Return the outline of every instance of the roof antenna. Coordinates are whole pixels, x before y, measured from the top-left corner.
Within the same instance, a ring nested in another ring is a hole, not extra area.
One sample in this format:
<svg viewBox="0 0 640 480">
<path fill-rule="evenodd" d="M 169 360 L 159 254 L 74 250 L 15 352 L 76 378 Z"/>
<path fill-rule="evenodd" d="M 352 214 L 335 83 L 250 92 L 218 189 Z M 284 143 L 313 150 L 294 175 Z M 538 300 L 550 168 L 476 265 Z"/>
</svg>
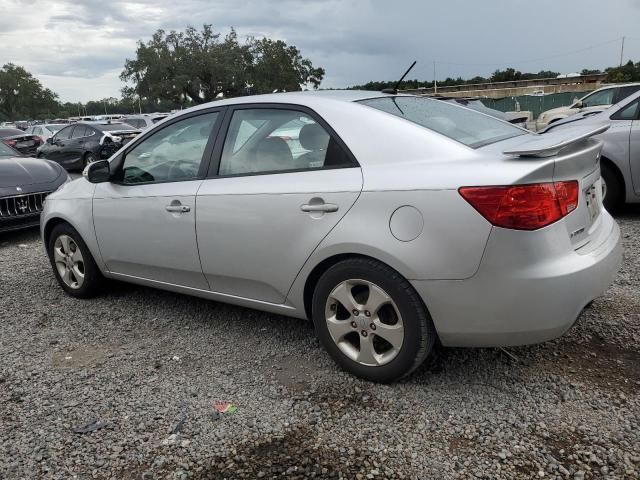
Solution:
<svg viewBox="0 0 640 480">
<path fill-rule="evenodd" d="M 393 94 L 397 94 L 398 92 L 398 88 L 404 79 L 417 63 L 415 60 L 392 89 L 388 88 L 382 90 L 382 93 Z"/>
</svg>

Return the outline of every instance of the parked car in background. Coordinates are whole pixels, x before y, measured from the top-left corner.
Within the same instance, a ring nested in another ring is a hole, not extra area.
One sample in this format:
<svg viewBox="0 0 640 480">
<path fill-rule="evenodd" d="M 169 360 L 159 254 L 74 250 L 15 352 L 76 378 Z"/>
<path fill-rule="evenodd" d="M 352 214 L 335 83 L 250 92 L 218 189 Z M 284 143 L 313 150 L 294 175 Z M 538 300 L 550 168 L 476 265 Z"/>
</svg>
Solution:
<svg viewBox="0 0 640 480">
<path fill-rule="evenodd" d="M 3 143 L 25 155 L 31 156 L 35 156 L 39 146 L 43 144 L 44 142 L 39 136 L 27 133 L 17 128 L 8 128 L 0 127 L 0 139 Z"/>
<path fill-rule="evenodd" d="M 16 121 L 15 124 L 16 128 L 21 130 L 24 131 L 29 127 L 29 122 L 27 121 Z"/>
<path fill-rule="evenodd" d="M 132 126 L 140 130 L 144 130 L 152 126 L 158 122 L 154 122 L 152 117 L 147 115 L 133 115 L 131 116 L 127 116 L 122 118 L 122 122 L 123 121 Z"/>
<path fill-rule="evenodd" d="M 636 92 L 640 90 L 640 83 L 632 83 L 630 84 L 606 86 L 592 92 L 578 100 L 569 106 L 554 108 L 541 113 L 536 122 L 536 131 L 542 131 L 549 125 L 562 119 L 581 112 L 587 112 L 594 109 L 597 110 L 617 103 Z"/>
<path fill-rule="evenodd" d="M 65 124 L 41 124 L 39 125 L 33 125 L 26 129 L 26 133 L 38 136 L 44 143 L 47 139 L 51 137 L 60 130 L 66 126 Z"/>
<path fill-rule="evenodd" d="M 70 179 L 66 171 L 61 167 L 53 162 L 43 161 L 23 156 L 17 151 L 0 142 L 0 232 L 38 226 L 45 197 Z"/>
<path fill-rule="evenodd" d="M 485 106 L 483 102 L 479 99 L 474 97 L 465 97 L 459 98 L 434 96 L 434 98 L 453 103 L 478 111 L 521 127 L 525 129 L 530 116 L 530 112 L 504 112 Z"/>
<path fill-rule="evenodd" d="M 640 203 L 640 91 L 612 106 L 601 111 L 583 112 L 550 125 L 543 134 L 590 125 L 594 126 L 607 124 L 611 127 L 600 136 L 604 143 L 601 159 L 604 204 L 607 210 L 613 211 L 623 203 Z"/>
<path fill-rule="evenodd" d="M 66 126 L 59 131 L 38 149 L 37 156 L 55 161 L 63 166 L 68 170 L 78 170 L 97 160 L 107 158 L 141 132 L 128 124 L 117 122 L 82 122 Z"/>
<path fill-rule="evenodd" d="M 429 98 L 356 91 L 285 93 L 220 100 L 182 111 L 140 135 L 109 159 L 89 164 L 82 177 L 48 197 L 40 229 L 57 282 L 69 295 L 86 298 L 101 291 L 101 278 L 108 277 L 312 320 L 322 345 L 342 368 L 369 380 L 389 382 L 411 373 L 429 355 L 437 338 L 446 346 L 504 346 L 541 342 L 564 334 L 587 304 L 605 290 L 615 276 L 621 260 L 620 229 L 602 205 L 599 160 L 602 143 L 592 138 L 607 126 L 540 136 L 470 109 Z"/>
</svg>

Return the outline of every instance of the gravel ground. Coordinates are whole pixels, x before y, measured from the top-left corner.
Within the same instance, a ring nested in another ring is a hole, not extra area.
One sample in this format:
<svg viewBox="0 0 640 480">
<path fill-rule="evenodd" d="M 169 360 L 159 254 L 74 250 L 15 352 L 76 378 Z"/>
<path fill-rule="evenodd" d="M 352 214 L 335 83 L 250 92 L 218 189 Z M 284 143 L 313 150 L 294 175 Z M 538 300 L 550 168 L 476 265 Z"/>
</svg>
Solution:
<svg viewBox="0 0 640 480">
<path fill-rule="evenodd" d="M 614 286 L 584 312 L 574 328 L 562 338 L 542 345 L 509 349 L 511 356 L 498 349 L 439 349 L 421 370 L 402 383 L 386 386 L 366 383 L 339 371 L 317 343 L 310 323 L 145 288 L 116 284 L 97 299 L 82 301 L 65 296 L 53 278 L 36 231 L 0 235 L 0 478 L 220 479 L 225 478 L 434 478 L 640 478 L 640 208 L 631 208 L 618 218 L 624 233 L 625 260 Z M 238 411 L 215 417 L 214 402 L 233 402 Z M 93 423 L 94 432 L 76 433 L 72 429 Z"/>
</svg>

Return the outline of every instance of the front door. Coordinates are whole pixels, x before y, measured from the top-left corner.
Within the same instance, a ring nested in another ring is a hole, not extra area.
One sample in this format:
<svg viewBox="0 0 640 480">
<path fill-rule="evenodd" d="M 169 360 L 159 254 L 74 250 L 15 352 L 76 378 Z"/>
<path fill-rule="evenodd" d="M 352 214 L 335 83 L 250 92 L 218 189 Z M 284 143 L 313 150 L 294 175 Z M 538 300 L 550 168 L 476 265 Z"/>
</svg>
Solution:
<svg viewBox="0 0 640 480">
<path fill-rule="evenodd" d="M 125 151 L 123 160 L 114 161 L 115 181 L 97 184 L 93 202 L 95 228 L 101 254 L 108 270 L 116 274 L 207 290 L 208 285 L 202 273 L 197 247 L 195 226 L 196 212 L 196 193 L 201 185 L 207 170 L 213 144 L 222 115 L 216 111 L 204 111 L 180 118 L 145 136 Z"/>
<path fill-rule="evenodd" d="M 640 120 L 637 119 L 632 122 L 629 145 L 630 157 L 630 163 L 632 175 L 632 179 L 635 193 L 640 196 Z"/>
<path fill-rule="evenodd" d="M 205 180 L 197 195 L 197 233 L 202 269 L 214 292 L 278 304 L 283 303 L 288 291 L 300 269 L 316 247 L 353 205 L 362 189 L 362 173 L 356 161 L 327 125 L 310 112 L 294 109 L 246 107 L 237 107 L 222 128 L 227 131 L 218 168 L 213 172 L 213 177 Z"/>
</svg>

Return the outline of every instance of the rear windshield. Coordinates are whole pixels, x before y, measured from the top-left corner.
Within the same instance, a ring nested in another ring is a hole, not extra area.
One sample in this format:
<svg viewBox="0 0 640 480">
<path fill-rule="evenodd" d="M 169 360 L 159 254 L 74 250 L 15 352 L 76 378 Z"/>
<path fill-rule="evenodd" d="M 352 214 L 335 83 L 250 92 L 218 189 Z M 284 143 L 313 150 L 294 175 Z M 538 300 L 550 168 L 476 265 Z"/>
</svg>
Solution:
<svg viewBox="0 0 640 480">
<path fill-rule="evenodd" d="M 439 100 L 417 97 L 403 97 L 384 97 L 362 100 L 361 103 L 405 119 L 434 131 L 466 145 L 472 148 L 476 148 L 502 140 L 522 135 L 526 132 L 510 124 L 489 116 Z"/>
</svg>

